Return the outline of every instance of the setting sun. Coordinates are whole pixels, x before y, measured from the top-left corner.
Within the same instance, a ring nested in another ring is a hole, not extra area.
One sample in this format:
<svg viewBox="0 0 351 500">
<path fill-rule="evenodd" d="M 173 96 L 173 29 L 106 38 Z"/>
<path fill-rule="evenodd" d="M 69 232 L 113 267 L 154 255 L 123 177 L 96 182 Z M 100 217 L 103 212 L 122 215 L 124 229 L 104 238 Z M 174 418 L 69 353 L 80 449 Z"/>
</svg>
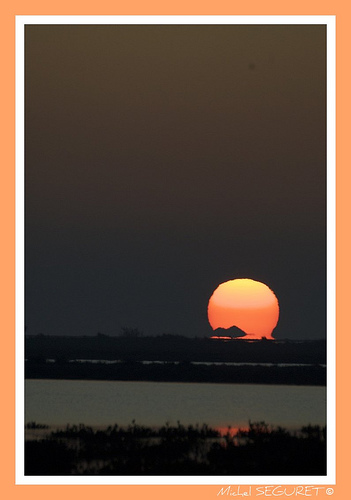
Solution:
<svg viewBox="0 0 351 500">
<path fill-rule="evenodd" d="M 279 316 L 279 307 L 277 298 L 271 289 L 266 285 L 260 282 L 245 278 L 232 280 L 220 284 L 213 293 L 209 301 L 208 308 L 208 320 L 213 330 L 220 328 L 226 329 L 236 326 L 245 332 L 247 337 L 253 339 L 260 339 L 265 336 L 268 339 L 273 339 L 272 332 L 277 324 Z"/>
</svg>

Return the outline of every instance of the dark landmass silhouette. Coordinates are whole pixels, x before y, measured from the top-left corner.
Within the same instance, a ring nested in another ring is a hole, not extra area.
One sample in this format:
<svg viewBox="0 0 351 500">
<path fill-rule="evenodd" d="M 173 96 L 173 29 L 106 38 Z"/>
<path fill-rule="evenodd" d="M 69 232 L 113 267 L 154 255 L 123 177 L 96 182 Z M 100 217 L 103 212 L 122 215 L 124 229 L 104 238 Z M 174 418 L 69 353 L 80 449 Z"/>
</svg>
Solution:
<svg viewBox="0 0 351 500">
<path fill-rule="evenodd" d="M 242 338 L 246 336 L 247 335 L 244 331 L 239 328 L 235 326 L 234 326 L 227 329 L 223 328 L 219 328 L 215 329 L 213 334 L 217 336 L 222 337 L 228 336 L 234 338 Z"/>
<path fill-rule="evenodd" d="M 103 430 L 95 430 L 82 424 L 78 426 L 68 426 L 63 430 L 51 431 L 46 438 L 25 440 L 25 475 L 169 475 L 186 475 L 190 476 L 203 475 L 275 475 L 314 476 L 326 474 L 326 429 L 318 426 L 305 426 L 297 432 L 291 432 L 283 428 L 270 426 L 262 422 L 248 424 L 247 428 L 232 432 L 230 427 L 224 436 L 206 425 L 182 426 L 179 421 L 177 426 L 166 425 L 160 428 L 151 428 L 138 425 L 134 422 L 126 428 L 115 425 Z"/>
<path fill-rule="evenodd" d="M 103 362 L 67 362 L 63 361 L 55 362 L 44 362 L 26 361 L 25 374 L 26 379 L 101 380 L 138 381 L 171 382 L 218 383 L 284 384 L 291 385 L 315 385 L 322 386 L 326 385 L 326 367 L 319 365 L 287 366 L 271 365 L 273 366 L 249 365 L 232 366 L 223 364 L 219 365 L 196 364 L 187 362 L 176 363 L 170 362 L 145 363 L 133 361 L 107 364 Z"/>
<path fill-rule="evenodd" d="M 225 341 L 208 338 L 192 338 L 168 334 L 150 337 L 120 336 L 109 336 L 101 334 L 93 336 L 70 337 L 42 335 L 26 336 L 25 341 L 25 358 L 38 360 L 53 359 L 58 361 L 83 359 L 136 361 L 153 361 L 224 362 L 270 363 L 326 364 L 326 340 L 301 341 L 279 340 L 254 340 L 236 339 Z"/>
<path fill-rule="evenodd" d="M 156 337 L 110 337 L 100 334 L 94 337 L 53 337 L 41 335 L 26 338 L 26 354 L 25 375 L 26 379 L 72 379 L 188 382 L 237 383 L 285 384 L 300 385 L 326 385 L 326 362 L 325 341 L 284 342 L 280 341 L 248 341 L 237 339 L 227 341 L 216 339 L 192 339 L 171 335 Z"/>
</svg>

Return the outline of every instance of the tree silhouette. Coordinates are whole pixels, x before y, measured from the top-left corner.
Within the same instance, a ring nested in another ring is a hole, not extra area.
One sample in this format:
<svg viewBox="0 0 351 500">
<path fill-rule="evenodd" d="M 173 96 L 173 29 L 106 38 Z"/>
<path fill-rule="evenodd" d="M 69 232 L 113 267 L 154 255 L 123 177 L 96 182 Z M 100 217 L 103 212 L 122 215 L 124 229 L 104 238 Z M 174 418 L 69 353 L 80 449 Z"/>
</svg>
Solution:
<svg viewBox="0 0 351 500">
<path fill-rule="evenodd" d="M 123 337 L 132 338 L 137 338 L 143 336 L 143 333 L 137 328 L 126 327 L 122 327 L 122 332 L 121 336 Z"/>
</svg>

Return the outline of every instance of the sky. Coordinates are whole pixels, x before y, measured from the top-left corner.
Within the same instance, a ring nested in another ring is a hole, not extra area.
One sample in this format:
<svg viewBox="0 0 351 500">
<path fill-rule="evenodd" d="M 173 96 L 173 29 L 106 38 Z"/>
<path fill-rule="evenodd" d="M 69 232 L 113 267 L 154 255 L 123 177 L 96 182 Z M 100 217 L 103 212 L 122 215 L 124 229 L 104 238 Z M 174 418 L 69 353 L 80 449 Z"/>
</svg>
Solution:
<svg viewBox="0 0 351 500">
<path fill-rule="evenodd" d="M 277 339 L 318 339 L 326 336 L 326 26 L 310 25 L 27 25 L 25 40 L 25 231 L 26 276 L 25 318 L 27 334 L 70 335 L 120 335 L 122 327 L 137 328 L 146 335 L 174 334 L 207 337 L 213 333 L 207 318 L 207 304 L 215 288 L 224 281 L 242 277 L 261 281 L 271 288 L 279 300 L 280 318 L 273 335 Z"/>
</svg>

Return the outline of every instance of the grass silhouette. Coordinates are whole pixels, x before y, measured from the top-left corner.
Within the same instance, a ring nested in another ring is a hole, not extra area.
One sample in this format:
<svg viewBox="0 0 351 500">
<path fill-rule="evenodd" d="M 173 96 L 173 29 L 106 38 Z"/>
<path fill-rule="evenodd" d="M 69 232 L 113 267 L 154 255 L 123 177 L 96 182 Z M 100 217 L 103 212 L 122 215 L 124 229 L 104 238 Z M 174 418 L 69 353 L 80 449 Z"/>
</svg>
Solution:
<svg viewBox="0 0 351 500">
<path fill-rule="evenodd" d="M 230 427 L 225 435 L 205 425 L 185 426 L 179 423 L 173 427 L 167 423 L 159 429 L 137 425 L 134 420 L 126 429 L 115 425 L 102 430 L 97 430 L 85 425 L 72 426 L 68 425 L 65 429 L 52 431 L 44 438 L 25 441 L 25 475 L 34 475 L 193 475 L 326 475 L 326 429 L 318 426 L 305 426 L 295 433 L 280 427 L 272 427 L 264 422 L 250 423 L 247 428 L 231 432 Z"/>
</svg>

